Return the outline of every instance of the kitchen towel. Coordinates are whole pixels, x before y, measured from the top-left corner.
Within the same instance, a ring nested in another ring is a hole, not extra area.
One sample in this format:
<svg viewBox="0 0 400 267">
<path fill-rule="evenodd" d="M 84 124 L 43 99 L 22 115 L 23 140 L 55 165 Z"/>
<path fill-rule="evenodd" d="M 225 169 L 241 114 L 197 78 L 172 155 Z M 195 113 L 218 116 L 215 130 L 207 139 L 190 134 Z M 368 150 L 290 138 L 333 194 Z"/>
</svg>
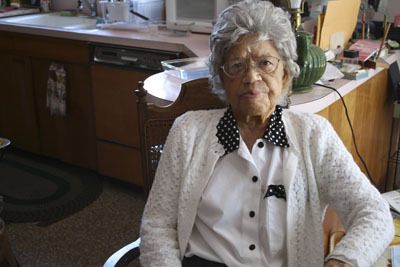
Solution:
<svg viewBox="0 0 400 267">
<path fill-rule="evenodd" d="M 47 88 L 47 93 L 46 106 L 49 108 L 51 116 L 52 115 L 66 116 L 66 72 L 63 64 L 57 63 L 51 63 L 49 68 Z"/>
</svg>

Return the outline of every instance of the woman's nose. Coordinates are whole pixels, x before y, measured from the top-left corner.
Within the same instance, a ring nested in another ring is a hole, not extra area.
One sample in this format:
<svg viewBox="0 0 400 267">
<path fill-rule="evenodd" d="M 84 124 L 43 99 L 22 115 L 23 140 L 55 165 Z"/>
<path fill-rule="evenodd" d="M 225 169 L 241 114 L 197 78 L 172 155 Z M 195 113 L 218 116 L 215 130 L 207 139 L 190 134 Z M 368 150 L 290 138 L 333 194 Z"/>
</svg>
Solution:
<svg viewBox="0 0 400 267">
<path fill-rule="evenodd" d="M 244 74 L 243 81 L 243 82 L 248 83 L 250 83 L 261 80 L 261 76 L 258 70 L 254 65 L 250 65 L 247 69 Z"/>
</svg>

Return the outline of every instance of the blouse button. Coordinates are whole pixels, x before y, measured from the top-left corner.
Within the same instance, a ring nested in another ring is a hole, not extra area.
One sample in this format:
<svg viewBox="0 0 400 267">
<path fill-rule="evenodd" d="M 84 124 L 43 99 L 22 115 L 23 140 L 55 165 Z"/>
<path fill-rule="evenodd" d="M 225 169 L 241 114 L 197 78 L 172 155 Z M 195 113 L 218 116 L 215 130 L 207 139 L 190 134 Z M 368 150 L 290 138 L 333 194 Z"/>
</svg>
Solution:
<svg viewBox="0 0 400 267">
<path fill-rule="evenodd" d="M 255 212 L 254 211 L 250 211 L 249 214 L 249 215 L 252 219 L 255 215 Z"/>
<path fill-rule="evenodd" d="M 258 181 L 258 177 L 257 176 L 253 176 L 252 179 L 253 182 L 257 182 Z"/>
<path fill-rule="evenodd" d="M 251 244 L 249 247 L 250 250 L 253 250 L 257 247 L 253 244 Z"/>
<path fill-rule="evenodd" d="M 264 143 L 261 141 L 256 145 L 260 148 L 263 148 L 264 147 Z"/>
</svg>

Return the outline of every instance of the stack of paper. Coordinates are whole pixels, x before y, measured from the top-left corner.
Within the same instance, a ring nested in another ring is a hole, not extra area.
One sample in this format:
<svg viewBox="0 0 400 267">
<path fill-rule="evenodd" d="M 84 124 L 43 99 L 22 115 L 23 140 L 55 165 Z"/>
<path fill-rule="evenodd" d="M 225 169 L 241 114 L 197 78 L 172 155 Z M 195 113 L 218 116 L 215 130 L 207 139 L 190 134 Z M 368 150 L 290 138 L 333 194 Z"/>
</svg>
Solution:
<svg viewBox="0 0 400 267">
<path fill-rule="evenodd" d="M 364 62 L 374 55 L 376 53 L 377 53 L 380 47 L 380 41 L 376 40 L 371 40 L 365 39 L 363 40 L 358 40 L 353 44 L 351 45 L 349 49 L 359 51 L 359 55 L 358 59 L 360 62 Z"/>
<path fill-rule="evenodd" d="M 392 260 L 391 264 L 393 264 L 390 266 L 395 267 L 400 267 L 400 246 L 393 246 L 391 249 L 391 260 Z"/>
<path fill-rule="evenodd" d="M 398 190 L 390 191 L 382 194 L 382 197 L 388 202 L 392 209 L 393 209 L 398 213 L 400 214 L 400 189 Z"/>
</svg>

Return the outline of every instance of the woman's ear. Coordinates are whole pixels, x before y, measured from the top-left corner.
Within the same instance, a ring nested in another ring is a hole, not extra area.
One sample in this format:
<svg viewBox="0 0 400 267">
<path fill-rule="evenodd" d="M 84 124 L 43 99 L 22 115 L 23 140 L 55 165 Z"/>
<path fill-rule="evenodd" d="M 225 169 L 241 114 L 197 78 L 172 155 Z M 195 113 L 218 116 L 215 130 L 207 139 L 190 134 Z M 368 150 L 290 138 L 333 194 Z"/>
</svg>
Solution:
<svg viewBox="0 0 400 267">
<path fill-rule="evenodd" d="M 283 88 L 288 88 L 290 84 L 291 77 L 290 76 L 289 71 L 286 66 L 284 69 L 283 77 L 282 78 L 283 84 Z"/>
</svg>

